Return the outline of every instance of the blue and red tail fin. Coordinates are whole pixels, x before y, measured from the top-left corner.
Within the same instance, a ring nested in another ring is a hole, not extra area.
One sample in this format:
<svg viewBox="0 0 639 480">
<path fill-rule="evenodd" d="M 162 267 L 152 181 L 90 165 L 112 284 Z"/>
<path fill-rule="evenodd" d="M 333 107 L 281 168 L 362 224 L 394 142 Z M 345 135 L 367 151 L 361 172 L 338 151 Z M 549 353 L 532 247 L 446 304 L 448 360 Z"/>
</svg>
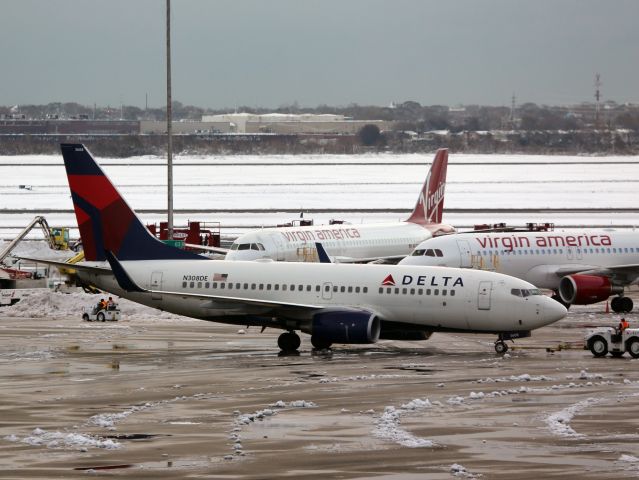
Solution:
<svg viewBox="0 0 639 480">
<path fill-rule="evenodd" d="M 448 149 L 438 149 L 415 206 L 410 216 L 406 221 L 421 224 L 438 224 L 442 223 L 446 177 L 448 161 Z"/>
<path fill-rule="evenodd" d="M 113 252 L 119 260 L 192 259 L 205 259 L 204 257 L 165 244 L 153 236 L 142 223 L 117 190 L 86 148 L 81 144 L 60 144 L 64 161 L 78 225 L 87 261 L 103 261 L 107 259 L 105 251 Z"/>
</svg>

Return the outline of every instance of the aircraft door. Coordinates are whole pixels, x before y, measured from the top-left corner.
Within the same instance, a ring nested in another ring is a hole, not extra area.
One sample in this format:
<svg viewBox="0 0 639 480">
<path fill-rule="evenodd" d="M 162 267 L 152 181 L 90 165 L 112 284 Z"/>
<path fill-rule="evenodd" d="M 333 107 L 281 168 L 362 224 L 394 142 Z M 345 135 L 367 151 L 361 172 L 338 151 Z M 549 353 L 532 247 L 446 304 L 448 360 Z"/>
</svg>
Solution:
<svg viewBox="0 0 639 480">
<path fill-rule="evenodd" d="M 490 310 L 491 306 L 491 301 L 492 281 L 480 281 L 478 291 L 478 310 Z"/>
<path fill-rule="evenodd" d="M 468 240 L 457 240 L 458 247 L 460 252 L 460 268 L 471 268 L 471 252 Z"/>
<path fill-rule="evenodd" d="M 275 245 L 276 250 L 276 254 L 273 259 L 277 261 L 285 261 L 285 246 L 282 238 L 280 233 L 276 233 L 276 234 L 272 236 L 273 240 L 273 244 Z"/>
<path fill-rule="evenodd" d="M 332 283 L 324 283 L 322 286 L 322 298 L 326 300 L 330 300 L 332 297 L 332 293 L 333 287 Z"/>
<path fill-rule="evenodd" d="M 159 271 L 155 271 L 151 273 L 150 288 L 152 290 L 162 290 L 162 282 L 163 272 Z M 152 293 L 152 299 L 157 300 L 161 300 L 162 298 L 161 294 Z"/>
</svg>

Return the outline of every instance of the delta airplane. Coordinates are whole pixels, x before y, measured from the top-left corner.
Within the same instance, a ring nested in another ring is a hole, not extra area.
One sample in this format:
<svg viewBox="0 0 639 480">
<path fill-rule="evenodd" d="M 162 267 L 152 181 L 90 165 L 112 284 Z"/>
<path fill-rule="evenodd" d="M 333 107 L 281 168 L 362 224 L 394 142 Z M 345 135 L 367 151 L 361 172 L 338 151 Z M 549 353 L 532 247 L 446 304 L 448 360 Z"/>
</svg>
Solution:
<svg viewBox="0 0 639 480">
<path fill-rule="evenodd" d="M 73 265 L 81 279 L 106 291 L 148 306 L 199 319 L 232 324 L 283 329 L 277 343 L 283 351 L 297 351 L 301 341 L 295 330 L 310 334 L 312 346 L 326 349 L 333 344 L 375 343 L 378 339 L 425 340 L 435 331 L 494 333 L 499 336 L 494 348 L 499 354 L 508 350 L 504 340 L 529 336 L 531 330 L 547 325 L 564 317 L 567 309 L 543 295 L 528 282 L 492 272 L 450 268 L 390 265 L 344 264 L 261 261 L 234 261 L 214 260 L 172 247 L 156 239 L 144 226 L 82 144 L 62 144 L 62 150 L 73 202 L 87 261 Z M 28 259 L 67 268 L 69 264 L 48 260 Z"/>
<path fill-rule="evenodd" d="M 567 232 L 547 231 L 481 232 L 467 232 L 428 240 L 420 244 L 411 255 L 400 261 L 401 265 L 421 265 L 487 269 L 513 276 L 529 282 L 540 288 L 554 290 L 553 299 L 561 302 L 568 307 L 572 304 L 585 305 L 603 301 L 616 294 L 610 303 L 614 312 L 630 312 L 634 306 L 632 300 L 624 295 L 624 288 L 639 281 L 639 234 L 635 232 L 624 232 L 596 230 L 583 230 Z"/>
<path fill-rule="evenodd" d="M 334 262 L 345 263 L 359 263 L 375 261 L 387 263 L 395 263 L 409 254 L 421 241 L 434 236 L 455 232 L 453 226 L 441 224 L 444 201 L 444 195 L 448 157 L 448 149 L 439 149 L 420 192 L 415 206 L 410 216 L 402 222 L 353 225 L 349 224 L 268 228 L 247 233 L 237 238 L 226 255 L 225 260 L 253 260 L 263 258 L 269 258 L 279 261 L 317 261 L 315 243 L 320 241 Z"/>
</svg>

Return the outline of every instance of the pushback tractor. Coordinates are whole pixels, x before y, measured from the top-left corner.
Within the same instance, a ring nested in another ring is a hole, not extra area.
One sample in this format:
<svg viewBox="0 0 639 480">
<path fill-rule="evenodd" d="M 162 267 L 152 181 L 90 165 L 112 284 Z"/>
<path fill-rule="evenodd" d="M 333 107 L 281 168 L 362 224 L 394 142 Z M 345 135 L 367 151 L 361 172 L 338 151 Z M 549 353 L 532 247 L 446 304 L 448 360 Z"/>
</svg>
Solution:
<svg viewBox="0 0 639 480">
<path fill-rule="evenodd" d="M 639 329 L 632 328 L 628 328 L 619 333 L 618 329 L 611 327 L 601 327 L 589 331 L 586 336 L 584 348 L 590 350 L 595 357 L 604 357 L 609 353 L 614 357 L 622 357 L 626 351 L 634 358 L 639 358 Z"/>
</svg>

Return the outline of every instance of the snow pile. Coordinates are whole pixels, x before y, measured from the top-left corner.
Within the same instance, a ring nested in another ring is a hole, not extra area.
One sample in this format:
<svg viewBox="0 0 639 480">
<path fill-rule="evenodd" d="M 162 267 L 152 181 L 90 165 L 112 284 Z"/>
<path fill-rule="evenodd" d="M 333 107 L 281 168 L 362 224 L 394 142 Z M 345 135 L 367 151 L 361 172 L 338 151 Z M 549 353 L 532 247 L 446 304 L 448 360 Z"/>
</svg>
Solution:
<svg viewBox="0 0 639 480">
<path fill-rule="evenodd" d="M 470 478 L 478 478 L 482 476 L 481 474 L 474 474 L 470 472 L 463 466 L 459 464 L 455 463 L 450 466 L 450 472 L 453 476 L 457 477 Z"/>
<path fill-rule="evenodd" d="M 565 437 L 583 437 L 583 434 L 579 434 L 570 426 L 570 422 L 574 416 L 583 410 L 591 406 L 602 402 L 603 398 L 593 398 L 591 397 L 568 407 L 550 415 L 544 420 L 553 434 Z"/>
<path fill-rule="evenodd" d="M 122 447 L 119 443 L 110 439 L 104 439 L 99 437 L 77 433 L 69 433 L 57 431 L 49 432 L 40 428 L 36 428 L 31 433 L 31 435 L 21 438 L 15 435 L 6 436 L 4 440 L 23 443 L 34 446 L 45 446 L 48 448 L 74 448 L 84 450 L 91 448 L 116 449 Z"/>
<path fill-rule="evenodd" d="M 391 374 L 372 374 L 370 375 L 360 375 L 345 377 L 324 377 L 319 379 L 318 383 L 330 383 L 350 381 L 360 381 L 373 380 L 388 379 L 407 378 L 411 377 L 409 375 Z"/>
<path fill-rule="evenodd" d="M 281 400 L 279 400 L 270 406 L 281 409 L 284 408 L 314 408 L 318 406 L 315 403 L 311 401 L 299 400 L 295 400 L 287 403 Z"/>
<path fill-rule="evenodd" d="M 73 317 L 80 319 L 83 309 L 89 310 L 103 297 L 107 298 L 109 294 L 97 295 L 80 292 L 70 293 L 63 293 L 44 290 L 40 292 L 35 292 L 14 305 L 5 307 L 0 310 L 3 316 L 11 317 L 32 318 Z M 124 320 L 165 319 L 182 320 L 186 318 L 149 307 L 124 299 L 116 299 Z"/>
<path fill-rule="evenodd" d="M 495 378 L 488 377 L 484 379 L 477 380 L 477 383 L 487 383 L 510 382 L 519 382 L 542 381 L 549 381 L 554 379 L 543 375 L 535 376 L 526 373 L 517 376 L 513 375 L 509 377 Z"/>
<path fill-rule="evenodd" d="M 431 448 L 437 445 L 433 441 L 417 437 L 401 428 L 401 416 L 432 407 L 432 403 L 427 399 L 414 399 L 398 408 L 391 406 L 387 406 L 381 416 L 377 419 L 375 429 L 373 432 L 375 436 L 384 440 L 388 440 L 410 448 L 418 448 L 422 447 Z"/>
<path fill-rule="evenodd" d="M 631 463 L 635 463 L 639 462 L 639 458 L 636 457 L 631 455 L 623 454 L 619 457 L 618 461 L 623 462 Z"/>
</svg>

